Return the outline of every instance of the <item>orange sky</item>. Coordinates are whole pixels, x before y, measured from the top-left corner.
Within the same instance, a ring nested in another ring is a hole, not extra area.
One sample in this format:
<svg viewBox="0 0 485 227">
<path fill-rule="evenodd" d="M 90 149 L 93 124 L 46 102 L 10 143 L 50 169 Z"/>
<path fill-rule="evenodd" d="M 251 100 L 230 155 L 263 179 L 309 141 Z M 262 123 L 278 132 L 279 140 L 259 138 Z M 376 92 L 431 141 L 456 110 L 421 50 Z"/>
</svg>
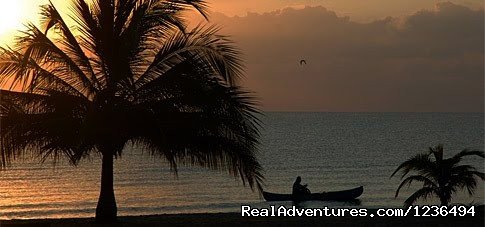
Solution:
<svg viewBox="0 0 485 227">
<path fill-rule="evenodd" d="M 408 15 L 422 9 L 432 9 L 437 3 L 445 1 L 437 0 L 367 0 L 365 1 L 359 0 L 261 0 L 210 0 L 208 1 L 212 11 L 224 13 L 225 15 L 232 16 L 236 15 L 243 16 L 250 12 L 262 13 L 269 12 L 287 7 L 302 8 L 305 6 L 323 6 L 328 9 L 337 12 L 342 16 L 348 16 L 354 21 L 368 22 L 376 19 L 380 19 L 389 16 L 399 16 Z M 0 0 L 0 42 L 4 43 L 11 41 L 16 29 L 22 28 L 21 24 L 30 21 L 36 21 L 38 18 L 38 13 L 39 5 L 46 4 L 49 0 Z M 482 0 L 450 0 L 450 2 L 463 5 L 472 8 L 483 8 L 484 4 Z M 63 0 L 50 0 L 57 6 L 65 8 L 69 5 L 69 1 Z"/>
<path fill-rule="evenodd" d="M 236 0 L 211 0 L 211 7 L 214 12 L 211 21 L 222 25 L 225 33 L 232 35 L 245 54 L 247 75 L 244 85 L 261 97 L 263 110 L 302 111 L 374 111 L 449 112 L 484 112 L 484 43 L 483 0 L 456 0 L 449 2 L 434 0 Z M 0 0 L 0 42 L 7 43 L 12 39 L 13 30 L 18 29 L 22 21 L 37 21 L 38 6 L 48 0 Z M 66 8 L 67 0 L 52 0 L 56 6 Z M 309 63 L 304 67 L 299 67 L 298 62 L 303 57 Z M 324 6 L 303 9 L 305 5 Z M 274 11 L 292 6 L 293 10 Z"/>
</svg>

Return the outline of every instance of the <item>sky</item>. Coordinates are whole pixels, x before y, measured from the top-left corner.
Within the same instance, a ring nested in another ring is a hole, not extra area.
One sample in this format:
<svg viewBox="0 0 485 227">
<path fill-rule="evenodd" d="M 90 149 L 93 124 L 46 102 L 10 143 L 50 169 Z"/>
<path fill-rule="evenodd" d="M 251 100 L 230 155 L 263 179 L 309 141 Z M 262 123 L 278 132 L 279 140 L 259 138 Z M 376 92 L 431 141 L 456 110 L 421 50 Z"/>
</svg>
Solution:
<svg viewBox="0 0 485 227">
<path fill-rule="evenodd" d="M 214 11 L 221 12 L 229 16 L 239 15 L 244 16 L 247 12 L 262 13 L 284 8 L 291 7 L 300 8 L 306 6 L 323 6 L 332 11 L 338 12 L 339 15 L 351 17 L 355 21 L 369 21 L 384 18 L 390 16 L 397 16 L 408 15 L 425 8 L 429 9 L 434 8 L 437 3 L 447 2 L 440 0 L 212 0 L 210 2 Z M 453 0 L 451 2 L 473 8 L 483 8 L 484 3 L 483 0 Z"/>
<path fill-rule="evenodd" d="M 390 112 L 484 112 L 484 21 L 483 0 L 458 0 L 449 2 L 433 0 L 282 0 L 212 0 L 210 22 L 222 26 L 222 33 L 230 35 L 243 52 L 246 65 L 246 78 L 240 83 L 259 97 L 262 109 L 270 111 Z M 4 29 L 6 23 L 13 28 L 19 27 L 19 21 L 36 21 L 37 4 L 42 4 L 43 0 L 0 0 L 2 6 L 15 3 L 15 7 L 0 7 L 0 40 L 10 40 L 13 29 Z M 64 0 L 53 0 L 55 5 L 66 8 Z M 300 59 L 306 59 L 307 65 L 299 65 Z"/>
</svg>

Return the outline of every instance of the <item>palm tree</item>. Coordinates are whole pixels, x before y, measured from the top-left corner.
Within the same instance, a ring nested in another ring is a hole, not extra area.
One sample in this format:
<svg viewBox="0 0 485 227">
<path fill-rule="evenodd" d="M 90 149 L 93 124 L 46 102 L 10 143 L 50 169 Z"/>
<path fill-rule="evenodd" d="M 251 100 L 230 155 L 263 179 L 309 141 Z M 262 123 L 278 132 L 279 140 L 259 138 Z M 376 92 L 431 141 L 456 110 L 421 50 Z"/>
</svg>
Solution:
<svg viewBox="0 0 485 227">
<path fill-rule="evenodd" d="M 200 26 L 188 31 L 182 13 L 195 8 L 202 16 L 207 16 L 207 3 L 203 0 L 96 0 L 89 4 L 84 0 L 74 0 L 72 4 L 71 17 L 73 22 L 66 21 L 56 7 L 51 3 L 41 7 L 42 24 L 40 28 L 30 23 L 18 38 L 14 47 L 3 47 L 0 59 L 0 82 L 3 88 L 0 92 L 1 148 L 1 167 L 8 167 L 14 158 L 34 153 L 43 159 L 67 157 L 74 166 L 82 158 L 98 153 L 102 159 L 101 188 L 96 213 L 96 220 L 114 220 L 118 214 L 113 187 L 113 159 L 122 155 L 124 147 L 134 145 L 149 151 L 151 155 L 166 159 L 176 174 L 178 164 L 195 165 L 228 172 L 254 188 L 262 189 L 262 168 L 255 157 L 259 140 L 259 114 L 254 97 L 236 84 L 243 73 L 243 67 L 239 51 L 228 37 L 218 34 L 218 28 L 211 26 Z"/>
<path fill-rule="evenodd" d="M 483 151 L 471 150 L 463 150 L 452 157 L 447 159 L 443 159 L 443 146 L 439 145 L 433 148 L 431 146 L 428 153 L 419 154 L 402 163 L 394 172 L 391 177 L 401 170 L 402 175 L 401 179 L 405 177 L 409 172 L 414 171 L 418 174 L 409 176 L 403 180 L 397 189 L 395 197 L 397 197 L 401 188 L 405 185 L 410 186 L 413 181 L 423 182 L 423 187 L 412 194 L 404 203 L 407 208 L 421 198 L 426 200 L 428 197 L 437 196 L 440 200 L 442 206 L 448 205 L 452 198 L 453 194 L 458 191 L 466 188 L 470 196 L 473 195 L 477 185 L 477 177 L 485 181 L 485 174 L 476 170 L 473 166 L 467 165 L 458 165 L 463 157 L 475 155 L 484 158 L 485 156 Z M 434 160 L 430 159 L 433 154 Z"/>
</svg>

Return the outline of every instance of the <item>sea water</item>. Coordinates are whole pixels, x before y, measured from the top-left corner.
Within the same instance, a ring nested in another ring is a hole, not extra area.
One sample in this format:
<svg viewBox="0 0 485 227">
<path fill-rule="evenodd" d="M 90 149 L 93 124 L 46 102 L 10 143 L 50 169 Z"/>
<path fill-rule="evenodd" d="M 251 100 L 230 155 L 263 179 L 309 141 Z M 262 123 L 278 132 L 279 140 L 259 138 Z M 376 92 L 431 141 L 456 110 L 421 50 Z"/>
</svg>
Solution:
<svg viewBox="0 0 485 227">
<path fill-rule="evenodd" d="M 364 192 L 357 202 L 310 201 L 297 205 L 305 207 L 362 207 L 366 208 L 401 207 L 406 198 L 422 185 L 417 183 L 403 189 L 396 199 L 395 191 L 400 182 L 400 176 L 389 177 L 399 164 L 418 153 L 427 152 L 428 147 L 443 144 L 445 159 L 465 148 L 484 150 L 484 113 L 297 113 L 267 112 L 260 118 L 263 122 L 261 143 L 257 155 L 264 169 L 265 182 L 264 190 L 278 193 L 290 193 L 295 177 L 300 176 L 313 192 L 344 190 L 364 185 Z M 177 176 L 172 173 L 166 162 L 136 148 L 126 147 L 122 157 L 115 161 L 114 183 L 119 215 L 143 215 L 177 213 L 240 212 L 242 204 L 254 207 L 266 207 L 277 205 L 291 206 L 292 202 L 265 202 L 258 192 L 243 186 L 240 180 L 228 174 L 196 167 L 180 167 Z M 74 167 L 63 161 L 54 166 L 48 161 L 40 165 L 37 160 L 26 159 L 15 161 L 9 170 L 0 172 L 0 219 L 41 218 L 93 217 L 100 189 L 100 156 L 95 154 Z M 463 204 L 484 204 L 485 194 L 484 184 L 481 180 L 473 197 L 461 191 L 453 199 L 452 203 Z M 484 158 L 468 157 L 463 162 L 477 167 L 479 171 L 485 171 Z M 440 204 L 435 198 L 419 204 Z"/>
</svg>

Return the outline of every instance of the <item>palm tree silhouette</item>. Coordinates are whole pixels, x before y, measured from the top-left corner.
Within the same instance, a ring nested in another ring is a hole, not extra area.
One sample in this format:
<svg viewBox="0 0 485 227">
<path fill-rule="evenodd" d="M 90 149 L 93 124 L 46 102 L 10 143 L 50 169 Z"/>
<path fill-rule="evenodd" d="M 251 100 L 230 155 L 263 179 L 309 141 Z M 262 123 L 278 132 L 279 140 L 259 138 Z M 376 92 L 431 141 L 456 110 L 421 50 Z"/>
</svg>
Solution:
<svg viewBox="0 0 485 227">
<path fill-rule="evenodd" d="M 96 213 L 96 220 L 115 220 L 117 215 L 117 207 L 113 187 L 113 159 L 121 155 L 127 145 L 140 146 L 154 155 L 167 159 L 173 172 L 177 173 L 177 163 L 200 166 L 228 172 L 241 179 L 252 188 L 260 189 L 263 178 L 262 169 L 255 156 L 260 135 L 257 104 L 252 94 L 237 85 L 237 81 L 244 73 L 239 51 L 228 37 L 218 34 L 218 28 L 213 26 L 197 26 L 194 30 L 187 31 L 182 13 L 194 8 L 203 15 L 207 17 L 207 3 L 201 0 L 97 0 L 90 4 L 83 0 L 74 0 L 72 7 L 73 24 L 68 24 L 55 6 L 51 3 L 42 7 L 42 29 L 30 23 L 17 40 L 15 46 L 2 48 L 0 60 L 0 83 L 4 89 L 0 91 L 1 149 L 1 165 L 6 168 L 17 157 L 32 153 L 44 159 L 67 157 L 74 166 L 83 158 L 96 153 L 102 154 L 101 188 Z"/>
<path fill-rule="evenodd" d="M 476 170 L 473 166 L 467 165 L 458 165 L 463 157 L 475 155 L 484 158 L 485 156 L 483 151 L 471 150 L 463 150 L 452 157 L 447 159 L 443 159 L 443 146 L 439 145 L 434 147 L 430 147 L 428 153 L 419 154 L 402 163 L 393 173 L 391 177 L 401 170 L 402 175 L 401 179 L 413 170 L 418 174 L 409 176 L 403 180 L 397 189 L 395 197 L 397 197 L 401 188 L 405 185 L 409 185 L 414 181 L 423 182 L 423 187 L 412 194 L 404 203 L 407 208 L 421 198 L 426 199 L 429 197 L 436 196 L 440 199 L 441 205 L 445 206 L 449 204 L 454 193 L 461 189 L 467 189 L 470 196 L 473 195 L 477 185 L 477 177 L 485 181 L 485 174 Z M 434 160 L 430 159 L 433 154 Z"/>
</svg>

